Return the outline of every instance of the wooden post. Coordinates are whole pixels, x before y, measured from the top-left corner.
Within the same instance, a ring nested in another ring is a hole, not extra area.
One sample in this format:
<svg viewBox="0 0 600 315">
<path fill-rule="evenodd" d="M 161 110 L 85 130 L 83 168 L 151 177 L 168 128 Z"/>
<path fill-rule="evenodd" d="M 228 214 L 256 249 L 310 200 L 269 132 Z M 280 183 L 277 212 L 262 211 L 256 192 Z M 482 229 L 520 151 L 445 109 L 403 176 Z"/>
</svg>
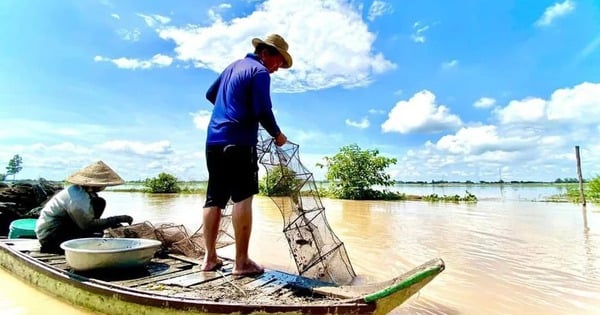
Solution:
<svg viewBox="0 0 600 315">
<path fill-rule="evenodd" d="M 577 170 L 579 182 L 580 197 L 581 197 L 583 207 L 584 206 L 586 206 L 586 202 L 585 197 L 583 185 L 583 179 L 581 169 L 579 146 L 575 146 L 576 160 L 577 166 Z"/>
</svg>

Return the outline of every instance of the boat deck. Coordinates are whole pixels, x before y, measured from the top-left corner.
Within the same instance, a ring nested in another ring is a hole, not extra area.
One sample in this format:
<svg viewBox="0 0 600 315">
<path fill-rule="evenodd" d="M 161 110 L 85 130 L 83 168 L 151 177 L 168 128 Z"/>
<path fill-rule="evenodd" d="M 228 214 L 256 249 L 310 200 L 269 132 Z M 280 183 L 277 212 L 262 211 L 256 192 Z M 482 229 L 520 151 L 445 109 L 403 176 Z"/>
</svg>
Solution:
<svg viewBox="0 0 600 315">
<path fill-rule="evenodd" d="M 80 272 L 73 271 L 68 265 L 64 255 L 51 254 L 39 252 L 39 243 L 35 241 L 12 242 L 14 248 L 46 265 L 81 278 L 78 280 L 96 282 L 116 287 L 121 287 L 136 291 L 173 298 L 179 298 L 190 299 L 199 298 L 203 301 L 212 301 L 221 303 L 274 304 L 324 304 L 331 305 L 337 299 L 327 296 L 311 292 L 312 288 L 326 286 L 330 284 L 274 270 L 267 270 L 261 275 L 249 277 L 239 277 L 231 275 L 232 265 L 232 260 L 224 260 L 224 264 L 219 270 L 212 272 L 200 272 L 199 267 L 199 261 L 182 256 L 170 255 L 153 258 L 150 263 L 141 268 L 117 269 L 109 269 Z M 344 303 L 343 299 L 338 299 L 339 303 Z"/>
<path fill-rule="evenodd" d="M 341 286 L 275 270 L 266 270 L 262 275 L 239 277 L 231 275 L 233 261 L 225 259 L 222 267 L 218 271 L 202 272 L 199 268 L 200 261 L 183 256 L 169 255 L 156 256 L 143 267 L 123 269 L 110 269 L 76 272 L 70 268 L 64 255 L 40 253 L 38 240 L 0 239 L 0 266 L 33 285 L 70 302 L 95 311 L 108 314 L 143 314 L 147 315 L 220 314 L 386 314 L 404 302 L 444 270 L 446 264 L 439 258 L 433 259 L 401 275 L 385 281 L 359 286 Z"/>
</svg>

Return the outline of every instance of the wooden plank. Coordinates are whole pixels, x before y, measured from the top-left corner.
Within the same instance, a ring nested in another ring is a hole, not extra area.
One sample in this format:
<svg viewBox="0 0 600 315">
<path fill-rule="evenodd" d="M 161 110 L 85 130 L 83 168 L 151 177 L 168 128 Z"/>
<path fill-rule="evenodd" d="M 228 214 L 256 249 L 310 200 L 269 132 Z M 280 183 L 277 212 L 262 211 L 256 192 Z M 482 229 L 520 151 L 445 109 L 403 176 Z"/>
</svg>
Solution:
<svg viewBox="0 0 600 315">
<path fill-rule="evenodd" d="M 171 285 L 183 287 L 188 287 L 221 278 L 225 276 L 225 274 L 219 271 L 215 271 L 207 272 L 198 271 L 193 273 L 177 277 L 164 280 L 157 282 L 160 284 Z"/>
<path fill-rule="evenodd" d="M 62 263 L 57 262 L 56 264 L 52 264 L 51 266 L 61 270 L 70 271 L 70 267 L 66 262 L 62 262 Z"/>
<path fill-rule="evenodd" d="M 244 288 L 249 289 L 255 289 L 263 286 L 273 281 L 277 278 L 276 276 L 268 272 L 266 272 L 257 278 L 244 285 Z"/>
<path fill-rule="evenodd" d="M 40 261 L 44 262 L 49 265 L 55 265 L 66 264 L 66 258 L 64 257 L 58 256 L 56 257 L 51 257 L 48 259 L 40 259 Z"/>
<path fill-rule="evenodd" d="M 171 278 L 159 281 L 158 283 L 166 285 L 171 285 L 183 287 L 188 287 L 200 285 L 206 282 L 210 282 L 231 274 L 232 265 L 232 261 L 225 259 L 223 259 L 224 265 L 217 271 L 204 272 L 197 269 L 195 273 L 187 274 L 179 277 Z M 195 258 L 174 254 L 169 254 L 170 259 L 181 261 L 183 263 L 187 263 L 200 266 L 202 264 L 202 260 Z"/>
<path fill-rule="evenodd" d="M 167 272 L 163 274 L 155 276 L 149 276 L 130 280 L 118 281 L 114 281 L 113 283 L 129 287 L 135 287 L 151 283 L 189 274 L 196 272 L 192 269 L 181 270 L 177 268 L 170 268 Z"/>
<path fill-rule="evenodd" d="M 168 256 L 171 258 L 178 260 L 184 261 L 195 265 L 201 266 L 203 262 L 202 260 L 198 258 L 188 257 L 183 255 L 175 254 L 169 254 Z M 234 262 L 234 261 L 228 258 L 223 257 L 218 257 L 222 260 L 223 264 L 222 268 L 228 266 L 232 266 Z"/>
<path fill-rule="evenodd" d="M 38 240 L 36 239 L 7 239 L 5 240 L 1 240 L 3 244 L 7 245 L 9 247 L 13 248 L 18 251 L 23 252 L 39 252 L 40 248 L 40 244 Z"/>
<path fill-rule="evenodd" d="M 286 289 L 286 292 L 283 293 L 278 296 L 283 300 L 290 298 L 291 296 L 296 294 L 296 292 L 290 289 Z"/>
<path fill-rule="evenodd" d="M 202 264 L 202 260 L 196 258 L 188 257 L 183 255 L 175 254 L 169 254 L 168 256 L 171 258 L 180 260 L 188 262 L 193 264 L 200 265 Z"/>
<path fill-rule="evenodd" d="M 64 255 L 60 255 L 51 253 L 43 253 L 38 251 L 34 251 L 29 253 L 30 256 L 37 259 L 41 259 L 53 257 L 60 257 L 60 256 L 64 257 Z"/>
<path fill-rule="evenodd" d="M 262 289 L 264 295 L 271 295 L 279 291 L 290 284 L 290 282 L 294 281 L 295 280 L 295 276 L 289 275 L 279 275 L 281 276 L 277 278 L 273 281 L 269 283 L 265 286 Z"/>
<path fill-rule="evenodd" d="M 319 280 L 307 278 L 300 276 L 280 271 L 274 270 L 269 271 L 281 279 L 285 279 L 285 281 L 289 282 L 290 286 L 296 287 L 304 289 L 311 289 L 316 287 L 331 286 L 333 285 L 331 283 L 325 282 Z"/>
<path fill-rule="evenodd" d="M 167 264 L 174 267 L 184 269 L 189 269 L 193 267 L 195 265 L 192 263 L 188 262 L 177 259 L 171 258 L 173 257 L 160 258 L 154 257 L 151 261 L 156 263 L 160 263 Z"/>
</svg>

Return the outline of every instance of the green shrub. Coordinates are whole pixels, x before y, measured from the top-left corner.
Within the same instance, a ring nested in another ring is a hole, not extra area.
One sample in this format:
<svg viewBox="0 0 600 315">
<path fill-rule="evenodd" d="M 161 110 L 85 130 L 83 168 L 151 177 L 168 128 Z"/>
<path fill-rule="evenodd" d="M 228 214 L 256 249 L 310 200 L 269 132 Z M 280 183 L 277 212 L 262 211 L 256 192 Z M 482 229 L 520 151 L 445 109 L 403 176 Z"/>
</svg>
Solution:
<svg viewBox="0 0 600 315">
<path fill-rule="evenodd" d="M 584 193 L 586 200 L 595 203 L 600 202 L 600 176 L 596 176 L 596 177 L 584 183 Z M 579 185 L 574 184 L 566 187 L 566 196 L 569 201 L 579 203 L 583 201 L 581 199 Z"/>
<path fill-rule="evenodd" d="M 324 157 L 325 164 L 317 164 L 318 167 L 327 167 L 326 177 L 329 183 L 330 195 L 336 198 L 344 199 L 363 200 L 388 199 L 395 198 L 394 193 L 384 192 L 373 190 L 372 186 L 392 187 L 396 182 L 384 171 L 390 166 L 398 161 L 394 158 L 390 158 L 379 156 L 379 150 L 363 150 L 356 144 L 352 144 L 347 146 L 342 147 L 338 153 L 332 157 Z"/>
<path fill-rule="evenodd" d="M 462 197 L 457 194 L 455 195 L 448 195 L 440 196 L 436 194 L 432 194 L 425 196 L 423 196 L 423 200 L 429 201 L 432 202 L 441 202 L 439 201 L 457 203 L 462 201 L 463 202 L 476 203 L 479 199 L 473 194 L 468 191 L 465 191 L 465 196 Z"/>
<path fill-rule="evenodd" d="M 149 192 L 154 193 L 177 193 L 181 191 L 176 177 L 172 175 L 165 173 L 159 173 L 158 177 L 152 178 L 147 178 L 144 183 L 144 186 L 147 187 Z"/>
<path fill-rule="evenodd" d="M 295 194 L 295 190 L 299 189 L 299 187 L 301 180 L 296 178 L 296 173 L 291 169 L 284 166 L 276 167 L 269 171 L 266 176 L 261 179 L 259 185 L 259 189 L 260 193 L 269 196 L 290 196 Z"/>
<path fill-rule="evenodd" d="M 595 178 L 591 180 L 588 184 L 588 193 L 590 200 L 591 201 L 596 202 L 600 201 L 600 176 L 596 176 Z"/>
</svg>

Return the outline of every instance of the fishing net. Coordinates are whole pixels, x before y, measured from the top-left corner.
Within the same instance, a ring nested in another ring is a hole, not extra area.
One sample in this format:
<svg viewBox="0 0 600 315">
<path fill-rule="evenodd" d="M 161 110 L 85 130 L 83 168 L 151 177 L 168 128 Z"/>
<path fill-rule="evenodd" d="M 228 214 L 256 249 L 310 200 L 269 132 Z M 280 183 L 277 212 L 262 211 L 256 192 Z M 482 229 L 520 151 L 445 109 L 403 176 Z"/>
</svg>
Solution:
<svg viewBox="0 0 600 315">
<path fill-rule="evenodd" d="M 203 255 L 205 251 L 203 232 L 202 234 L 203 225 L 191 235 L 184 225 L 169 223 L 164 223 L 155 227 L 152 223 L 145 221 L 145 222 L 133 224 L 129 226 L 124 226 L 116 228 L 110 228 L 106 230 L 106 237 L 133 238 L 142 238 L 155 239 L 161 241 L 163 249 L 173 254 L 180 254 L 189 257 L 197 258 Z M 222 215 L 217 240 L 216 249 L 233 244 L 234 241 L 231 230 L 231 204 L 227 208 L 222 210 Z"/>
<path fill-rule="evenodd" d="M 284 223 L 283 232 L 288 242 L 291 254 L 295 261 L 299 274 L 311 278 L 338 284 L 349 284 L 356 276 L 344 245 L 332 230 L 325 215 L 325 209 L 322 203 L 312 174 L 304 167 L 299 158 L 299 145 L 289 142 L 279 148 L 265 131 L 261 130 L 257 147 L 259 161 L 266 170 L 266 191 L 282 214 Z M 134 235 L 150 235 L 149 230 L 153 231 L 155 238 L 163 242 L 163 247 L 175 253 L 180 253 L 189 257 L 198 257 L 204 254 L 204 239 L 201 227 L 190 235 L 183 225 L 163 224 L 155 228 L 148 221 L 144 223 L 113 229 L 108 233 L 114 237 L 130 237 Z M 217 249 L 234 243 L 231 222 L 232 205 L 231 201 L 222 213 L 217 243 Z"/>
<path fill-rule="evenodd" d="M 105 231 L 108 237 L 119 238 L 137 238 L 156 239 L 155 228 L 148 220 L 143 222 L 134 224 L 127 226 L 123 226 L 116 228 L 109 228 Z"/>
<path fill-rule="evenodd" d="M 204 254 L 205 250 L 203 230 L 203 224 L 190 236 L 188 236 L 172 244 L 172 249 L 179 252 L 188 257 L 198 257 Z M 230 202 L 226 208 L 221 210 L 221 217 L 219 229 L 217 236 L 216 248 L 221 248 L 233 244 L 234 240 L 231 221 L 232 205 Z"/>
<path fill-rule="evenodd" d="M 341 284 L 349 284 L 356 276 L 351 264 L 344 245 L 332 230 L 325 216 L 325 209 L 322 204 L 314 179 L 313 174 L 304 167 L 299 158 L 299 145 L 289 142 L 281 147 L 277 147 L 272 139 L 265 131 L 261 130 L 257 149 L 260 162 L 266 170 L 266 187 L 267 193 L 279 209 L 283 217 L 284 223 L 283 231 L 288 242 L 291 253 L 295 261 L 299 274 L 311 278 Z"/>
</svg>

